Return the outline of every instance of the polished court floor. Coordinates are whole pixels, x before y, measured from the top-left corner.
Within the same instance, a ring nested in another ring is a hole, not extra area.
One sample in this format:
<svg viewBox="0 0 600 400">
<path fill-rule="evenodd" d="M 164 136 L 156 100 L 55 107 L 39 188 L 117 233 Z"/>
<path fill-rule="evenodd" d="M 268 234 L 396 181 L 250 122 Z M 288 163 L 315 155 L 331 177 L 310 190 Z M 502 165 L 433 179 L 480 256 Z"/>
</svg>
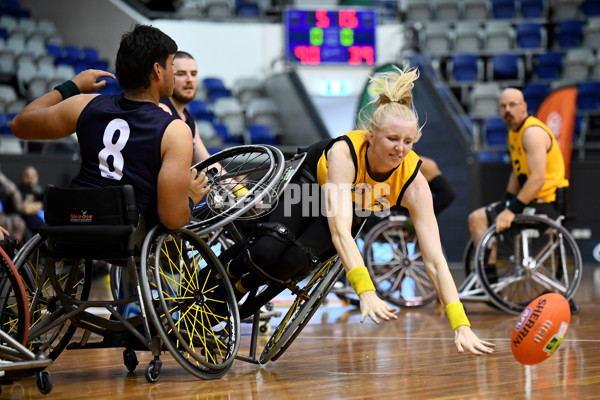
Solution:
<svg viewBox="0 0 600 400">
<path fill-rule="evenodd" d="M 209 381 L 198 380 L 187 373 L 166 353 L 162 356 L 163 367 L 160 379 L 156 384 L 147 383 L 143 372 L 151 358 L 148 352 L 138 352 L 140 364 L 134 373 L 128 373 L 122 362 L 122 349 L 77 350 L 65 351 L 48 369 L 52 375 L 54 388 L 48 396 L 40 394 L 32 377 L 2 387 L 1 399 L 366 399 L 600 399 L 600 264 L 585 265 L 584 275 L 576 297 L 582 311 L 572 316 L 571 325 L 563 343 L 549 359 L 535 366 L 524 366 L 515 361 L 511 353 L 509 340 L 516 317 L 497 310 L 483 303 L 467 303 L 466 308 L 474 330 L 479 336 L 496 343 L 496 354 L 480 357 L 456 353 L 449 324 L 435 304 L 400 311 L 398 320 L 377 325 L 371 322 L 360 324 L 358 310 L 346 307 L 334 296 L 315 314 L 310 323 L 280 359 L 262 366 L 236 360 L 227 375 L 221 379 Z M 242 354 L 248 351 L 249 333 L 247 326 L 243 326 Z M 457 281 L 462 279 L 461 272 L 453 268 Z"/>
</svg>

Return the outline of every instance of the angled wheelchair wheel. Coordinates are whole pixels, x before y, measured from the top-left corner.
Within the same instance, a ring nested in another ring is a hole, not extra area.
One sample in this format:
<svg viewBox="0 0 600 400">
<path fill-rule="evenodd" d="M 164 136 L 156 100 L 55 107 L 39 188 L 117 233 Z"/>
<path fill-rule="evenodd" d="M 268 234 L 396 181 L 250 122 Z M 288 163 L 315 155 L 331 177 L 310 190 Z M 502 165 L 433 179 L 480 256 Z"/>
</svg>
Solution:
<svg viewBox="0 0 600 400">
<path fill-rule="evenodd" d="M 536 297 L 549 292 L 561 293 L 567 300 L 573 296 L 581 280 L 582 264 L 580 252 L 575 241 L 569 232 L 559 224 L 545 217 L 533 215 L 517 215 L 510 228 L 499 233 L 495 232 L 495 223 L 487 230 L 475 252 L 475 261 L 479 279 L 491 302 L 499 308 L 509 313 L 518 314 Z"/>
<path fill-rule="evenodd" d="M 391 216 L 377 224 L 370 230 L 365 238 L 363 250 L 363 258 L 374 282 L 378 293 L 387 301 L 400 307 L 415 307 L 424 305 L 432 301 L 436 298 L 435 288 L 427 276 L 424 264 L 417 240 L 416 235 L 405 228 L 407 218 L 403 216 Z"/>
<path fill-rule="evenodd" d="M 229 148 L 222 151 L 197 164 L 193 167 L 207 175 L 211 190 L 200 203 L 194 209 L 189 223 L 186 227 L 201 237 L 232 221 L 239 218 L 256 218 L 271 211 L 278 197 L 280 180 L 284 172 L 285 162 L 283 154 L 280 150 L 271 146 L 249 145 Z M 247 191 L 242 194 L 237 188 L 241 183 Z"/>
<path fill-rule="evenodd" d="M 277 360 L 296 338 L 322 303 L 344 271 L 344 270 L 338 257 L 333 257 L 312 273 L 308 279 L 307 284 L 297 292 L 295 300 L 277 328 L 274 331 L 266 345 L 259 359 L 260 363 L 264 363 Z"/>
<path fill-rule="evenodd" d="M 27 301 L 27 295 L 20 277 L 10 258 L 4 250 L 0 247 L 0 328 L 11 337 L 19 343 L 25 346 L 27 342 L 29 326 L 29 313 Z"/>
<path fill-rule="evenodd" d="M 61 290 L 64 294 L 63 298 L 70 297 L 76 300 L 87 300 L 91 289 L 92 260 L 76 259 L 55 259 L 50 258 L 45 239 L 37 235 L 24 245 L 15 258 L 14 264 L 22 279 L 28 298 L 29 307 L 30 325 L 28 348 L 35 352 L 41 352 L 50 359 L 55 360 L 68 344 L 77 329 L 70 321 L 57 321 L 65 312 L 57 288 Z"/>
<path fill-rule="evenodd" d="M 156 226 L 146 238 L 142 249 L 141 282 L 144 304 L 147 312 L 164 344 L 179 364 L 192 375 L 204 379 L 212 379 L 222 377 L 230 368 L 239 348 L 240 342 L 240 322 L 235 295 L 223 267 L 207 245 L 191 231 L 183 230 L 165 232 Z"/>
</svg>

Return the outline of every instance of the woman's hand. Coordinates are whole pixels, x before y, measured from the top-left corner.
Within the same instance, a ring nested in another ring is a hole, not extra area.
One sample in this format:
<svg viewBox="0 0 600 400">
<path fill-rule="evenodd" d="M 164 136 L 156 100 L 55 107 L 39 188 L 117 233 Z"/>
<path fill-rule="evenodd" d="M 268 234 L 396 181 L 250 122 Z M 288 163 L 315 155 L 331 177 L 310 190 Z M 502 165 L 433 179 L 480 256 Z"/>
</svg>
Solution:
<svg viewBox="0 0 600 400">
<path fill-rule="evenodd" d="M 494 351 L 495 344 L 479 339 L 472 331 L 469 326 L 458 326 L 454 331 L 455 337 L 455 342 L 458 352 L 462 354 L 466 350 L 475 355 L 492 354 Z"/>
<path fill-rule="evenodd" d="M 397 315 L 393 314 L 398 309 L 389 307 L 387 303 L 381 300 L 377 295 L 375 291 L 370 290 L 364 292 L 359 295 L 360 302 L 361 316 L 360 322 L 363 323 L 367 316 L 377 324 L 380 324 L 378 317 L 386 321 L 393 319 L 398 319 Z"/>
</svg>

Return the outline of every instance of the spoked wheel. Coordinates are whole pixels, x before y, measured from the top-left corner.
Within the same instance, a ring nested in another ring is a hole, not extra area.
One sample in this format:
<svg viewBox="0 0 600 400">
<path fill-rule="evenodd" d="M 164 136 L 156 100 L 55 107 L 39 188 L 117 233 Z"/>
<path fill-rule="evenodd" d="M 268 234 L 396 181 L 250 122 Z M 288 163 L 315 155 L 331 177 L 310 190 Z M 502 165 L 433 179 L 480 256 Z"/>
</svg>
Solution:
<svg viewBox="0 0 600 400">
<path fill-rule="evenodd" d="M 25 346 L 27 342 L 29 326 L 29 313 L 27 301 L 27 295 L 20 277 L 10 258 L 4 250 L 0 247 L 0 328 L 6 333 L 18 342 Z"/>
<path fill-rule="evenodd" d="M 253 219 L 271 211 L 279 193 L 278 183 L 284 172 L 285 160 L 282 152 L 277 148 L 270 146 L 249 145 L 233 147 L 222 151 L 197 164 L 193 167 L 207 175 L 211 189 L 208 195 L 194 208 L 190 222 L 185 228 L 195 231 L 199 236 L 203 236 L 230 222 L 246 213 L 250 213 Z M 240 184 L 246 189 L 241 189 Z"/>
<path fill-rule="evenodd" d="M 366 236 L 363 251 L 363 257 L 375 284 L 378 293 L 388 302 L 403 307 L 415 307 L 424 305 L 432 301 L 436 298 L 435 288 L 427 276 L 424 264 L 415 233 L 405 230 L 406 216 L 390 216 L 388 220 L 383 220 L 373 227 Z"/>
<path fill-rule="evenodd" d="M 222 377 L 231 366 L 240 345 L 240 321 L 235 296 L 228 278 L 221 264 L 206 244 L 190 231 L 184 230 L 162 233 L 159 227 L 155 227 L 147 236 L 142 249 L 141 278 L 144 304 L 151 319 L 165 345 L 180 365 L 193 375 L 203 379 L 212 379 Z"/>
<path fill-rule="evenodd" d="M 55 360 L 68 344 L 76 330 L 76 326 L 69 321 L 54 322 L 65 313 L 58 295 L 50 280 L 55 279 L 64 294 L 79 300 L 88 300 L 91 286 L 92 260 L 74 259 L 58 259 L 50 261 L 45 239 L 37 234 L 20 250 L 15 259 L 15 266 L 21 277 L 27 293 L 29 305 L 30 327 L 28 346 L 30 350 L 43 352 L 45 356 Z"/>
<path fill-rule="evenodd" d="M 277 360 L 299 334 L 309 321 L 312 316 L 325 299 L 327 295 L 332 289 L 334 284 L 344 272 L 341 262 L 337 257 L 335 257 L 326 262 L 311 275 L 309 281 L 303 288 L 299 290 L 293 303 L 279 325 L 275 330 L 262 352 L 259 362 L 264 363 Z"/>
<path fill-rule="evenodd" d="M 575 241 L 569 232 L 559 224 L 545 217 L 533 215 L 517 215 L 510 228 L 499 233 L 495 232 L 495 223 L 487 230 L 476 250 L 475 257 L 478 276 L 492 303 L 506 312 L 518 314 L 533 300 L 544 293 L 553 292 L 559 293 L 569 300 L 573 296 L 581 280 L 582 264 L 580 252 Z"/>
</svg>

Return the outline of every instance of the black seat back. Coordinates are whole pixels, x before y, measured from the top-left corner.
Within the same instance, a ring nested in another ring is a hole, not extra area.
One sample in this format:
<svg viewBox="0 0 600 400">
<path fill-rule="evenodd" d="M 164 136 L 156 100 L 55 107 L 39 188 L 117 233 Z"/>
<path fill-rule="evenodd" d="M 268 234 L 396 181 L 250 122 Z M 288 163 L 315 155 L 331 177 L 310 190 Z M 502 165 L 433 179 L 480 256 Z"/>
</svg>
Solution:
<svg viewBox="0 0 600 400">
<path fill-rule="evenodd" d="M 44 209 L 46 224 L 40 228 L 40 234 L 48 240 L 50 249 L 57 257 L 107 259 L 124 258 L 133 253 L 133 246 L 131 238 L 139 217 L 137 209 L 134 188 L 130 185 L 105 187 L 97 188 L 60 188 L 53 185 L 48 185 L 45 192 L 44 203 Z"/>
</svg>

